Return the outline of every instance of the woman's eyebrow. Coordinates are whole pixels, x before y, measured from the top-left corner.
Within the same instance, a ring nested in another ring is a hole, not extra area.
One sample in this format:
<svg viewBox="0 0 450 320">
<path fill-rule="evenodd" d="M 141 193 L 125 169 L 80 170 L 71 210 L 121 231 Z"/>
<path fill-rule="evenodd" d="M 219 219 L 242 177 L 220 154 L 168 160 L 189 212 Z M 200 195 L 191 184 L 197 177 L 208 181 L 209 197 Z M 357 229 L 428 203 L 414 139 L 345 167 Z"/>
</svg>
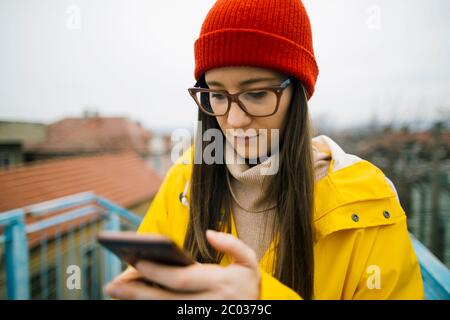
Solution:
<svg viewBox="0 0 450 320">
<path fill-rule="evenodd" d="M 239 87 L 244 87 L 249 85 L 252 84 L 265 81 L 279 81 L 279 79 L 274 77 L 268 77 L 264 78 L 253 78 L 245 80 L 239 83 Z M 210 86 L 215 86 L 224 87 L 224 85 L 217 81 L 210 81 L 212 82 L 207 82 L 207 85 Z"/>
</svg>

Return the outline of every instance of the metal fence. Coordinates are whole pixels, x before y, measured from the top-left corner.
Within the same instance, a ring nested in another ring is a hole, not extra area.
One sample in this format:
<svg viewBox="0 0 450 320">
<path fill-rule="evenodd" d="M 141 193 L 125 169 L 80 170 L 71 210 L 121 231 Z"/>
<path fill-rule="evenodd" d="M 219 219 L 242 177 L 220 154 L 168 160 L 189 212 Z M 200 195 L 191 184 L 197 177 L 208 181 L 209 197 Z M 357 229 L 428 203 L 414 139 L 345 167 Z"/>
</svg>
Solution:
<svg viewBox="0 0 450 320">
<path fill-rule="evenodd" d="M 90 193 L 82 193 L 7 212 L 0 213 L 0 227 L 3 231 L 0 235 L 0 298 L 17 299 L 103 299 L 102 287 L 119 273 L 124 267 L 118 258 L 97 244 L 96 235 L 101 230 L 136 229 L 141 218 L 105 199 Z"/>
<path fill-rule="evenodd" d="M 125 266 L 118 258 L 98 245 L 95 237 L 99 230 L 135 230 L 142 218 L 107 200 L 90 193 L 82 193 L 7 212 L 0 213 L 0 299 L 105 299 L 102 290 L 105 284 L 122 271 Z M 420 264 L 427 299 L 450 299 L 450 271 L 417 239 L 410 235 Z"/>
<path fill-rule="evenodd" d="M 412 233 L 442 261 L 448 267 L 450 267 L 450 192 L 443 189 L 435 199 L 435 213 L 433 212 L 432 199 L 432 192 L 430 184 L 424 183 L 418 183 L 412 186 L 411 206 L 411 210 L 408 216 L 408 223 Z M 433 223 L 436 223 L 437 231 L 432 230 Z M 432 245 L 435 241 L 435 246 Z"/>
</svg>

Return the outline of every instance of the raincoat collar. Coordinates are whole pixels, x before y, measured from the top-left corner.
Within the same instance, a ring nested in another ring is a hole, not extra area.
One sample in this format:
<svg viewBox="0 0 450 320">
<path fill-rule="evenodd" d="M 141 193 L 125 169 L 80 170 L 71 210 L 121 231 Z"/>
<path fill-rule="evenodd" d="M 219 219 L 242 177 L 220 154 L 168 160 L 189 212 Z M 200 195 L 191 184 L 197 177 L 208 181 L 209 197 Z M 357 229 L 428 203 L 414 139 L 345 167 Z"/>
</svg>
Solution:
<svg viewBox="0 0 450 320">
<path fill-rule="evenodd" d="M 347 153 L 334 141 L 326 135 L 320 135 L 313 138 L 313 145 L 322 152 L 329 153 L 331 158 L 326 176 L 315 182 L 314 187 L 314 204 L 313 221 L 316 231 L 316 240 L 335 231 L 345 229 L 383 225 L 392 223 L 404 213 L 399 203 L 395 189 L 381 170 L 371 163 L 355 155 Z M 189 179 L 192 171 L 193 151 L 192 145 L 177 162 L 185 164 L 185 173 L 186 185 L 183 194 L 187 204 Z M 390 220 L 383 217 L 383 211 L 376 212 L 374 216 L 369 212 L 376 202 L 378 203 L 382 202 L 384 207 L 393 206 L 399 206 L 398 216 L 392 216 Z M 355 224 L 354 214 L 367 215 Z"/>
<path fill-rule="evenodd" d="M 383 172 L 373 164 L 355 155 L 346 153 L 340 146 L 325 134 L 314 138 L 316 144 L 327 150 L 331 155 L 331 162 L 326 176 L 315 184 L 315 204 L 314 221 L 318 220 L 331 211 L 341 206 L 362 201 L 367 201 L 395 197 L 396 193 L 388 182 Z"/>
</svg>

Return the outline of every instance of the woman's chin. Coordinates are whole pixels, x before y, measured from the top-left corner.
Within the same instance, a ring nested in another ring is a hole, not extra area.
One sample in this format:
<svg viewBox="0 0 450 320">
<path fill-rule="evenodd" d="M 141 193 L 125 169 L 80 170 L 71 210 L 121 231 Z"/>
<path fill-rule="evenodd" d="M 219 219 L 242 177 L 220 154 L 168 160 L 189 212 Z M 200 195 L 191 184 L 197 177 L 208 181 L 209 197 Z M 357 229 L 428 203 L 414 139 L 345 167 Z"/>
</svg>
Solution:
<svg viewBox="0 0 450 320">
<path fill-rule="evenodd" d="M 240 157 L 246 159 L 250 161 L 250 163 L 255 163 L 259 162 L 258 160 L 267 158 L 270 154 L 268 156 L 268 151 L 271 146 L 266 146 L 266 143 L 256 142 L 258 141 L 253 141 L 247 142 L 239 140 L 228 140 L 231 146 Z"/>
<path fill-rule="evenodd" d="M 239 154 L 239 156 L 248 160 L 250 164 L 251 163 L 257 163 L 259 158 L 266 156 L 266 154 L 262 154 L 261 156 L 259 151 L 258 153 L 258 148 L 252 149 L 241 147 L 238 146 L 236 150 L 237 154 Z"/>
</svg>

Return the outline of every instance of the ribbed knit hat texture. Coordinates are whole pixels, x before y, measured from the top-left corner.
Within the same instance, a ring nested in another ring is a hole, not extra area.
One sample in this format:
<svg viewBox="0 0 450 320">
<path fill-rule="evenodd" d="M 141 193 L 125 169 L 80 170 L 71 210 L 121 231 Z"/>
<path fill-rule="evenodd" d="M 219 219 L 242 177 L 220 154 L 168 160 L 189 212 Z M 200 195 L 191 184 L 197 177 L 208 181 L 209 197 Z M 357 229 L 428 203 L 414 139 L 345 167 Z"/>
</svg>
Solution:
<svg viewBox="0 0 450 320">
<path fill-rule="evenodd" d="M 200 34 L 194 45 L 195 65 L 194 77 L 198 80 L 208 69 L 230 66 L 251 66 L 272 69 L 294 76 L 302 82 L 308 94 L 308 100 L 313 94 L 319 71 L 314 54 L 310 21 L 304 6 L 300 0 L 218 0 L 209 11 L 202 25 Z"/>
</svg>

